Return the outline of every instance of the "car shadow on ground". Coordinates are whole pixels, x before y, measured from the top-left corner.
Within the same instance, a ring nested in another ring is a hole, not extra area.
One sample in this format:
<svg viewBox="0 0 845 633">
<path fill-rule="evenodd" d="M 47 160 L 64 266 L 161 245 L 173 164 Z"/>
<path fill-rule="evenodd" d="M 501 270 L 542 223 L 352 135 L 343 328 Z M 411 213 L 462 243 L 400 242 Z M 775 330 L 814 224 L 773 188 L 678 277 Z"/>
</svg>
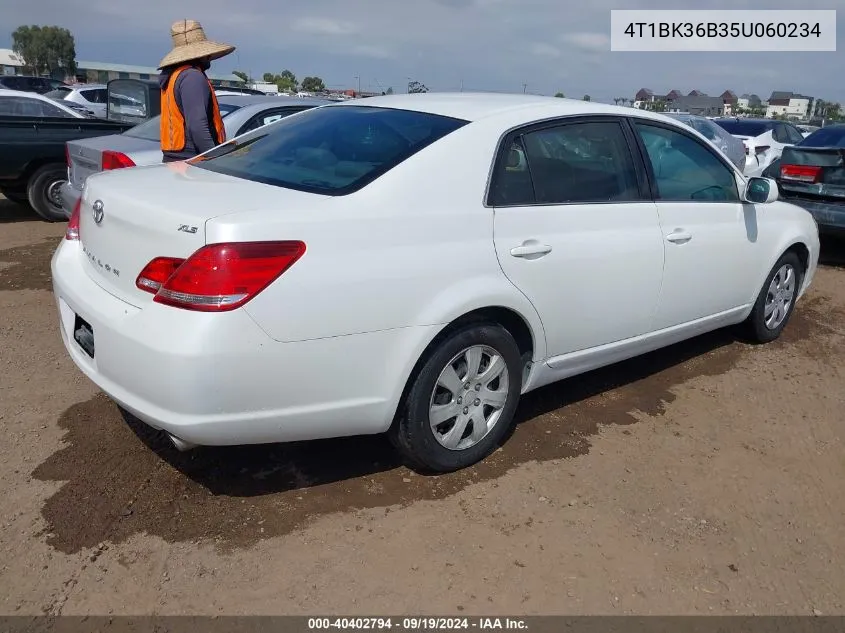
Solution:
<svg viewBox="0 0 845 633">
<path fill-rule="evenodd" d="M 516 424 L 504 443 L 504 448 L 471 469 L 467 476 L 487 479 L 501 475 L 520 463 L 570 457 L 588 452 L 590 444 L 587 438 L 598 432 L 599 424 L 634 424 L 633 410 L 659 415 L 674 398 L 671 388 L 696 376 L 721 374 L 731 368 L 744 347 L 729 329 L 708 334 L 637 358 L 571 378 L 528 394 L 522 399 L 516 415 Z M 401 467 L 402 463 L 385 436 L 370 436 L 280 444 L 230 447 L 202 447 L 186 452 L 178 452 L 162 433 L 153 430 L 122 409 L 121 414 L 132 432 L 161 459 L 214 495 L 253 497 L 324 485 L 385 472 Z"/>
<path fill-rule="evenodd" d="M 29 206 L 16 203 L 4 198 L 0 197 L 0 224 L 23 222 L 30 222 L 39 219 L 37 215 Z"/>
</svg>

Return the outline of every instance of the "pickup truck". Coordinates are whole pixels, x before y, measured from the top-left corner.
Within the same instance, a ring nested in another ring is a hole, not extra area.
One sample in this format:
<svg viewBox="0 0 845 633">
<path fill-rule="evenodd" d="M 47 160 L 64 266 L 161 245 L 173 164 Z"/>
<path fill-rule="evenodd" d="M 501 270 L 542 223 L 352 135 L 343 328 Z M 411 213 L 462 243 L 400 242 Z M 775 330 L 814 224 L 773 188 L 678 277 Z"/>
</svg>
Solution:
<svg viewBox="0 0 845 633">
<path fill-rule="evenodd" d="M 63 212 L 60 187 L 68 178 L 66 143 L 73 140 L 121 133 L 132 127 L 133 123 L 81 118 L 12 116 L 0 116 L 0 193 L 12 201 L 29 205 L 44 219 L 52 222 L 66 220 L 68 216 Z"/>
</svg>

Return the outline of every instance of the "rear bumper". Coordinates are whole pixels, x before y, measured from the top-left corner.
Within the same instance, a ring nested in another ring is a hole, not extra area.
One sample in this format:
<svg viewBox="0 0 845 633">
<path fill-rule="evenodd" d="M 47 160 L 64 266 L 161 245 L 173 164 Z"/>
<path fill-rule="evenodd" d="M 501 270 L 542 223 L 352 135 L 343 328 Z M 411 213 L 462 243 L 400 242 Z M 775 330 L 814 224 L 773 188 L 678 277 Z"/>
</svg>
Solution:
<svg viewBox="0 0 845 633">
<path fill-rule="evenodd" d="M 52 258 L 53 287 L 60 318 L 60 332 L 65 348 L 78 368 L 113 400 L 147 424 L 196 445 L 232 445 L 294 441 L 386 432 L 416 354 L 434 335 L 436 327 L 415 327 L 290 343 L 274 342 L 242 309 L 218 314 L 198 313 L 150 303 L 143 308 L 133 307 L 102 289 L 85 273 L 80 243 L 63 241 Z M 77 315 L 92 326 L 95 348 L 94 359 L 84 352 L 72 334 Z"/>
<path fill-rule="evenodd" d="M 82 191 L 77 189 L 68 181 L 62 184 L 60 191 L 62 203 L 62 208 L 69 220 L 76 203 L 82 195 Z"/>
<path fill-rule="evenodd" d="M 801 207 L 808 211 L 815 218 L 820 230 L 827 230 L 845 231 L 845 202 L 838 202 L 794 196 L 782 193 L 780 199 L 791 204 Z"/>
</svg>

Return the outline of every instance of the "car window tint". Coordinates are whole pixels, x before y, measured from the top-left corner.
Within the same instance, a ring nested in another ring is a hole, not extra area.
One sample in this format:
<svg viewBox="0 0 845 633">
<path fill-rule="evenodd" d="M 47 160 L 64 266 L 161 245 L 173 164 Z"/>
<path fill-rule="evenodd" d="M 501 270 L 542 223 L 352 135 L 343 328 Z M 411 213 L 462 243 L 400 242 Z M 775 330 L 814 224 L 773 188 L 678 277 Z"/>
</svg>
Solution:
<svg viewBox="0 0 845 633">
<path fill-rule="evenodd" d="M 80 94 L 87 102 L 102 104 L 107 102 L 107 89 L 87 89 L 85 90 L 80 90 Z"/>
<path fill-rule="evenodd" d="M 361 188 L 429 145 L 466 124 L 464 120 L 415 111 L 354 105 L 310 109 L 292 118 L 287 118 L 219 146 L 194 163 L 200 168 L 271 185 L 327 195 L 345 195 Z"/>
<path fill-rule="evenodd" d="M 510 148 L 509 153 L 500 163 L 496 181 L 496 193 L 500 196 L 497 205 L 531 203 L 531 199 L 524 201 L 512 198 L 516 191 L 528 192 L 524 173 L 527 168 L 533 189 L 533 202 L 541 204 L 596 203 L 640 199 L 633 159 L 621 126 L 617 121 L 574 123 L 530 132 L 521 136 L 521 146 Z"/>
<path fill-rule="evenodd" d="M 734 173 L 704 144 L 682 133 L 653 125 L 637 122 L 636 127 L 645 146 L 652 168 L 658 191 L 658 196 L 661 200 L 682 201 L 716 201 L 733 202 L 739 199 Z"/>
<path fill-rule="evenodd" d="M 800 143 L 804 138 L 800 131 L 795 127 L 791 125 L 786 125 L 787 135 L 789 139 L 789 143 L 794 144 Z"/>
<path fill-rule="evenodd" d="M 237 132 L 238 135 L 243 134 L 274 122 L 308 108 L 287 108 L 285 109 L 276 109 L 261 113 L 255 116 Z"/>
</svg>

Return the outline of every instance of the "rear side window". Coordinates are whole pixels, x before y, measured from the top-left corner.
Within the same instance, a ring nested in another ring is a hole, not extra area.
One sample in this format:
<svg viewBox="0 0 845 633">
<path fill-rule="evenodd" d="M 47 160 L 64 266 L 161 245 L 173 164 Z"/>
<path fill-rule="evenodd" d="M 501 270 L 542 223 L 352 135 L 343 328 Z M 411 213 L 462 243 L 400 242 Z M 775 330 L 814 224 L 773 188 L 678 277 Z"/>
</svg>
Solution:
<svg viewBox="0 0 845 633">
<path fill-rule="evenodd" d="M 718 119 L 714 122 L 733 135 L 753 137 L 760 136 L 772 128 L 772 124 L 751 121 L 751 122 L 739 120 L 720 120 Z"/>
<path fill-rule="evenodd" d="M 514 140 L 505 155 L 500 157 L 494 175 L 489 202 L 492 206 L 517 206 L 535 204 L 601 203 L 640 200 L 637 176 L 631 152 L 620 123 L 614 121 L 573 123 L 526 133 Z"/>
<path fill-rule="evenodd" d="M 58 107 L 40 100 L 32 98 L 12 96 L 4 96 L 0 98 L 0 115 L 18 116 L 25 117 L 50 117 L 73 118 L 72 115 Z"/>
<path fill-rule="evenodd" d="M 248 121 L 236 134 L 241 135 L 259 128 L 301 111 L 310 108 L 300 108 L 275 109 L 260 113 Z"/>
<path fill-rule="evenodd" d="M 806 147 L 845 147 L 845 126 L 834 126 L 820 129 L 814 132 L 801 141 L 800 145 Z"/>
<path fill-rule="evenodd" d="M 422 149 L 465 125 L 467 121 L 421 112 L 362 106 L 327 106 L 306 111 L 295 117 L 283 119 L 271 126 L 258 129 L 235 141 L 228 142 L 212 150 L 194 163 L 199 167 L 220 173 L 276 186 L 327 195 L 344 195 L 360 189 Z"/>
<path fill-rule="evenodd" d="M 136 125 L 122 134 L 126 136 L 158 142 L 160 142 L 160 116 L 157 116 L 147 121 Z M 221 114 L 221 118 L 225 118 L 228 114 L 240 108 L 230 104 L 219 104 Z"/>
<path fill-rule="evenodd" d="M 80 95 L 86 100 L 91 103 L 104 104 L 107 102 L 108 93 L 106 89 L 87 89 L 85 90 L 80 90 Z"/>
</svg>

